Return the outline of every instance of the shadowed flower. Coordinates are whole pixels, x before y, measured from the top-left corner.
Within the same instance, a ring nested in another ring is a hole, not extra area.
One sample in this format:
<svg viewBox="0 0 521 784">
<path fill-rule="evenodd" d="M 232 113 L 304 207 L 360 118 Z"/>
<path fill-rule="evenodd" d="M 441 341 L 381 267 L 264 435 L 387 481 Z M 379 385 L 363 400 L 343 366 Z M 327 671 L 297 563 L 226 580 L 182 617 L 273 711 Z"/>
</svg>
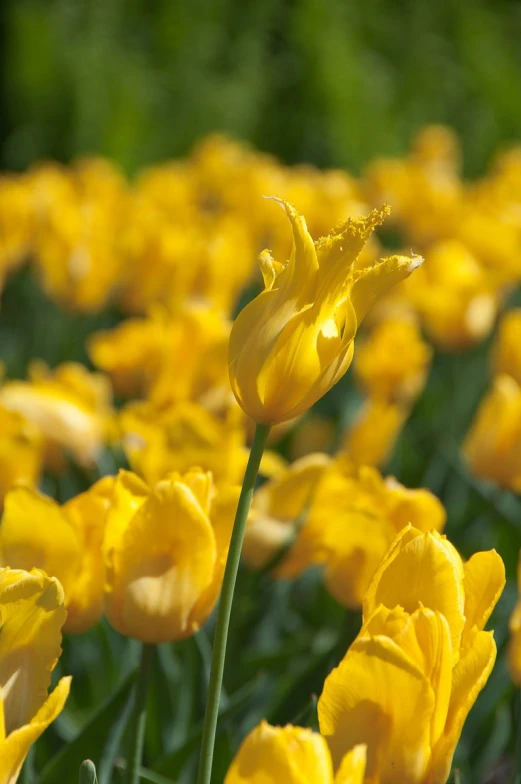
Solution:
<svg viewBox="0 0 521 784">
<path fill-rule="evenodd" d="M 361 745 L 355 747 L 345 755 L 335 775 L 328 746 L 323 737 L 310 729 L 289 725 L 282 727 L 269 725 L 266 721 L 262 721 L 244 740 L 225 778 L 224 784 L 363 784 L 366 756 L 365 746 Z"/>
<path fill-rule="evenodd" d="M 15 784 L 30 747 L 62 710 L 69 692 L 70 677 L 62 678 L 52 693 L 48 695 L 51 673 L 61 653 L 61 628 L 66 618 L 63 591 L 58 581 L 35 569 L 30 572 L 5 568 L 0 570 L 0 778 L 1 784 Z"/>
<path fill-rule="evenodd" d="M 60 581 L 64 591 L 68 617 L 63 630 L 72 634 L 86 631 L 100 619 L 102 612 L 104 573 L 102 550 L 106 514 L 108 509 L 114 481 L 113 477 L 105 477 L 96 483 L 87 491 L 71 499 L 61 507 L 52 499 L 32 489 L 23 487 L 14 488 L 7 494 L 0 532 L 0 556 L 3 563 L 13 568 L 25 569 L 40 568 Z"/>
</svg>

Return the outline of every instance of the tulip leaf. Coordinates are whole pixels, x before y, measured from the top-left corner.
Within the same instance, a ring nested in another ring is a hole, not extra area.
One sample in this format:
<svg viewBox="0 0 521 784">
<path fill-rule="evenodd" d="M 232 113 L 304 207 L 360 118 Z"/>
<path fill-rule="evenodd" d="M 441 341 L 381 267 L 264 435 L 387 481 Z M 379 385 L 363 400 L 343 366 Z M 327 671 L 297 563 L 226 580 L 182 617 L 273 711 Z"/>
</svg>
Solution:
<svg viewBox="0 0 521 784">
<path fill-rule="evenodd" d="M 157 761 L 153 766 L 153 771 L 161 774 L 172 775 L 178 775 L 190 757 L 200 745 L 202 734 L 202 722 L 199 722 L 192 730 L 183 744 Z M 250 701 L 252 696 L 259 686 L 259 679 L 252 680 L 228 698 L 229 700 L 227 707 L 219 713 L 220 727 L 225 720 L 231 718 L 241 711 Z"/>
<path fill-rule="evenodd" d="M 40 777 L 39 784 L 53 784 L 70 780 L 71 771 L 78 769 L 84 760 L 87 753 L 92 759 L 93 763 L 99 765 L 105 754 L 105 749 L 115 748 L 114 737 L 115 733 L 121 731 L 120 724 L 121 715 L 124 714 L 135 679 L 137 673 L 133 672 L 123 680 L 117 689 L 100 707 L 89 720 L 74 739 L 63 747 L 47 764 Z M 100 784 L 110 779 L 100 777 Z M 107 764 L 104 760 L 103 769 L 107 770 Z"/>
<path fill-rule="evenodd" d="M 94 764 L 91 760 L 86 760 L 80 765 L 79 776 L 79 784 L 98 784 L 98 781 L 96 773 L 96 768 Z"/>
</svg>

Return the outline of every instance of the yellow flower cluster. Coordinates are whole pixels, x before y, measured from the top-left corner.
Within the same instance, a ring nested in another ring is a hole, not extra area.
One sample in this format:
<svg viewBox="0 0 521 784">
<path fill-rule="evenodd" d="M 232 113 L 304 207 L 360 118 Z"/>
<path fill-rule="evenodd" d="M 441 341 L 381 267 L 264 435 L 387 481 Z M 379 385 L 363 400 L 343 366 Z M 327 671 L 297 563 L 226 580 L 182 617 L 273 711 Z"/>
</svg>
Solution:
<svg viewBox="0 0 521 784">
<path fill-rule="evenodd" d="M 238 493 L 232 485 L 217 491 L 209 473 L 193 469 L 184 475 L 171 474 L 149 486 L 133 472 L 121 471 L 117 477 L 104 477 L 85 492 L 61 506 L 52 499 L 28 487 L 15 487 L 6 494 L 0 537 L 0 557 L 3 563 L 20 569 L 37 567 L 58 579 L 63 587 L 68 615 L 64 631 L 75 633 L 84 632 L 99 620 L 104 609 L 113 626 L 123 634 L 148 642 L 172 641 L 191 635 L 206 621 L 218 598 Z"/>
<path fill-rule="evenodd" d="M 443 349 L 460 349 L 478 342 L 488 335 L 494 323 L 498 305 L 507 292 L 521 280 L 520 254 L 521 222 L 519 211 L 521 172 L 521 156 L 518 148 L 502 154 L 482 180 L 469 184 L 461 179 L 458 143 L 453 133 L 445 127 L 432 126 L 425 129 L 415 139 L 410 154 L 402 159 L 382 159 L 374 161 L 365 173 L 366 194 L 370 202 L 384 200 L 392 206 L 392 219 L 404 245 L 424 255 L 425 263 L 412 284 L 405 283 L 391 294 L 382 305 L 383 313 L 412 313 L 416 315 L 435 344 Z"/>
<path fill-rule="evenodd" d="M 496 551 L 479 552 L 465 563 L 448 540 L 436 531 L 423 532 L 409 525 L 399 533 L 381 561 L 364 596 L 362 629 L 337 668 L 327 677 L 318 704 L 320 734 L 296 726 L 271 727 L 264 721 L 244 740 L 228 772 L 224 784 L 275 784 L 281 782 L 339 784 L 445 784 L 449 776 L 454 752 L 467 714 L 490 675 L 497 654 L 492 632 L 483 629 L 503 589 L 505 578 L 503 563 Z"/>
<path fill-rule="evenodd" d="M 52 369 L 35 359 L 25 379 L 3 378 L 0 387 L 0 701 L 0 784 L 14 784 L 30 745 L 63 708 L 70 684 L 65 677 L 48 697 L 49 675 L 60 653 L 61 631 L 83 633 L 105 616 L 118 633 L 151 644 L 178 641 L 195 634 L 211 615 L 221 593 L 241 482 L 259 436 L 288 439 L 291 463 L 272 450 L 258 456 L 263 483 L 245 489 L 253 498 L 242 552 L 248 567 L 291 580 L 313 565 L 321 567 L 327 591 L 344 607 L 363 611 L 362 629 L 337 668 L 327 678 L 319 703 L 319 731 L 261 723 L 244 739 L 224 784 L 445 784 L 465 717 L 491 672 L 496 652 L 492 634 L 483 630 L 504 585 L 504 567 L 495 551 L 478 553 L 465 563 L 442 533 L 447 517 L 441 502 L 427 488 L 410 489 L 380 472 L 427 381 L 433 352 L 424 335 L 441 350 L 461 350 L 487 337 L 506 294 L 521 281 L 521 153 L 506 152 L 478 183 L 462 181 L 458 145 L 449 130 L 433 126 L 420 133 L 406 157 L 374 161 L 360 177 L 303 166 L 291 167 L 219 136 L 208 137 L 186 160 L 154 166 L 130 183 L 113 164 L 101 159 L 80 160 L 68 167 L 50 163 L 0 178 L 0 285 L 24 263 L 31 264 L 47 295 L 68 310 L 91 313 L 113 303 L 126 317 L 115 326 L 90 335 L 86 348 L 94 370 L 69 360 Z M 495 377 L 466 438 L 463 450 L 472 472 L 517 492 L 521 489 L 521 310 L 510 310 L 502 320 L 492 357 Z M 344 375 L 354 360 L 354 379 L 365 399 L 345 433 L 335 434 L 332 421 L 304 416 Z M 71 458 L 91 485 L 62 504 L 39 491 L 40 480 L 59 482 Z M 509 659 L 513 680 L 521 682 L 521 611 L 512 615 Z M 119 453 L 126 468 L 104 477 L 104 459 L 117 461 Z M 407 249 L 407 254 L 381 252 L 384 242 Z"/>
<path fill-rule="evenodd" d="M 254 497 L 243 550 L 246 561 L 254 568 L 267 568 L 278 555 L 284 556 L 273 572 L 279 578 L 295 578 L 312 564 L 323 564 L 326 587 L 344 607 L 355 609 L 361 607 L 364 595 L 380 561 L 399 531 L 410 522 L 419 530 L 443 530 L 446 518 L 445 511 L 439 500 L 426 489 L 409 490 L 392 478 L 383 479 L 375 467 L 357 465 L 344 453 L 340 453 L 333 459 L 324 454 L 317 453 L 300 459 L 277 473 L 257 491 Z"/>
<path fill-rule="evenodd" d="M 399 535 L 378 567 L 364 599 L 362 629 L 340 664 L 327 678 L 318 705 L 320 731 L 327 741 L 336 768 L 346 753 L 362 743 L 367 745 L 366 781 L 378 784 L 445 784 L 449 776 L 453 756 L 466 716 L 487 680 L 495 661 L 496 649 L 492 632 L 482 631 L 503 589 L 505 578 L 503 561 L 495 551 L 477 553 L 465 564 L 447 539 L 434 531 L 423 533 L 408 525 Z"/>
</svg>

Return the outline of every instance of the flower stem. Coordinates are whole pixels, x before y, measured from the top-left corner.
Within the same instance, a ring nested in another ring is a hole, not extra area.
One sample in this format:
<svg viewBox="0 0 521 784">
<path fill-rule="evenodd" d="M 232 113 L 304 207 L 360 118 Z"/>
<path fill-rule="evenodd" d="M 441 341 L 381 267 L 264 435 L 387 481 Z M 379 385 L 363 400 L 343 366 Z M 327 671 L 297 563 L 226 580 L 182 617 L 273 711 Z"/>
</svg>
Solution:
<svg viewBox="0 0 521 784">
<path fill-rule="evenodd" d="M 212 769 L 215 740 L 230 618 L 235 585 L 247 520 L 259 467 L 270 429 L 269 425 L 257 424 L 246 469 L 236 512 L 223 581 L 213 645 L 212 660 L 203 729 L 197 784 L 210 784 Z"/>
<path fill-rule="evenodd" d="M 155 645 L 151 644 L 143 644 L 138 674 L 135 689 L 134 703 L 129 732 L 129 754 L 127 763 L 125 780 L 127 784 L 139 784 L 139 770 L 141 765 L 145 733 L 146 717 L 146 703 Z"/>
</svg>

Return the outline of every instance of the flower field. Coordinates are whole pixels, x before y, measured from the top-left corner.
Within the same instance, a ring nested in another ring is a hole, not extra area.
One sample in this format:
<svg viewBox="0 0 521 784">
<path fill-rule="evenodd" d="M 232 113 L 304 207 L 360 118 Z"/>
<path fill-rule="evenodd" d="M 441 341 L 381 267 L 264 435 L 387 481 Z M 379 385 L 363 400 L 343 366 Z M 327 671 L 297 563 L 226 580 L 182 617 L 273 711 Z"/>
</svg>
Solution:
<svg viewBox="0 0 521 784">
<path fill-rule="evenodd" d="M 447 784 L 521 784 L 521 147 L 514 139 L 488 151 L 483 169 L 467 165 L 468 136 L 445 123 L 431 122 L 414 131 L 402 153 L 359 155 L 359 165 L 294 162 L 223 132 L 198 133 L 188 152 L 125 168 L 110 154 L 38 155 L 18 166 L 8 144 L 0 189 L 0 784 Z"/>
</svg>

